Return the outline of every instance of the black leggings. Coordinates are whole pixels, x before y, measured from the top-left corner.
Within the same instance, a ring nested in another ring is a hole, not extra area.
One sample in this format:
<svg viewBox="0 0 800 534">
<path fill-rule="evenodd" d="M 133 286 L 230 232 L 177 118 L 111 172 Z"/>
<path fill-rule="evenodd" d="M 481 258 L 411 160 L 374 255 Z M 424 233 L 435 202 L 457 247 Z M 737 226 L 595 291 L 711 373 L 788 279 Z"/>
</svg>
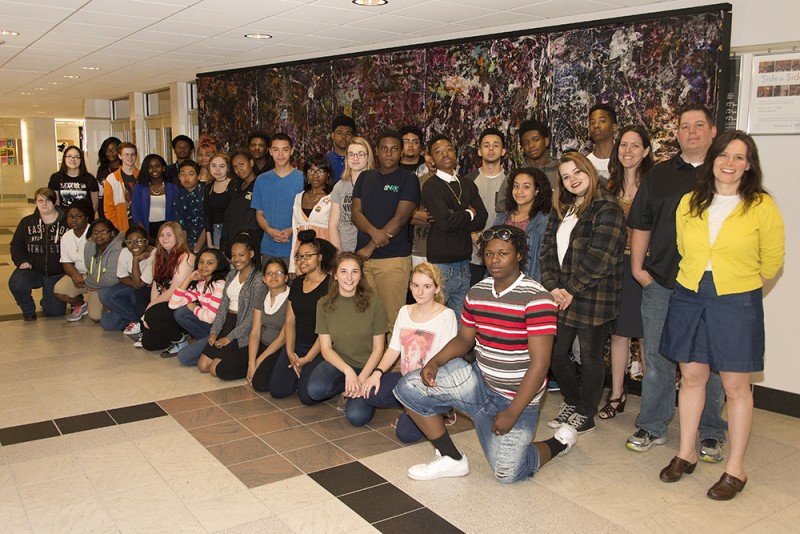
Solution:
<svg viewBox="0 0 800 534">
<path fill-rule="evenodd" d="M 593 417 L 597 414 L 597 408 L 602 396 L 605 377 L 605 369 L 603 363 L 603 349 L 613 321 L 596 326 L 578 328 L 566 326 L 559 319 L 557 332 L 552 353 L 551 367 L 559 386 L 565 403 L 576 406 L 576 412 Z M 577 335 L 580 348 L 581 372 L 579 378 L 576 366 L 568 354 Z"/>
<path fill-rule="evenodd" d="M 261 392 L 266 392 L 269 388 L 269 382 L 279 353 L 281 349 L 278 349 L 277 351 L 269 355 L 260 363 L 256 369 L 252 379 L 252 385 L 254 390 Z M 234 357 L 243 360 L 244 371 L 245 375 L 248 367 L 249 357 L 247 346 L 243 349 L 239 349 Z M 268 346 L 259 343 L 257 358 Z M 226 379 L 219 375 L 219 366 L 216 373 L 221 378 Z"/>
<path fill-rule="evenodd" d="M 144 314 L 144 318 L 147 326 L 142 328 L 142 344 L 143 348 L 149 351 L 157 351 L 166 349 L 171 343 L 179 341 L 183 334 L 182 330 L 173 317 L 174 310 L 170 309 L 167 302 L 160 302 L 147 309 Z"/>
</svg>

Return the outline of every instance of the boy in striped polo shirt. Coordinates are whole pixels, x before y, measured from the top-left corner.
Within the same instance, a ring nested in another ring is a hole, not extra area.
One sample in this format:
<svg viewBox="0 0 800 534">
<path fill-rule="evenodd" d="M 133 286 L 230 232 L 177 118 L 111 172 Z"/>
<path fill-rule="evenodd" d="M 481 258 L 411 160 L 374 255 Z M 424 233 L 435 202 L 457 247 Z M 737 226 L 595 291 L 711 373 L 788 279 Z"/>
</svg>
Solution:
<svg viewBox="0 0 800 534">
<path fill-rule="evenodd" d="M 436 448 L 436 459 L 429 463 L 412 466 L 408 471 L 409 478 L 423 480 L 467 475 L 469 471 L 468 458 L 458 451 L 446 430 L 442 416 L 452 408 L 464 412 L 472 418 L 482 447 L 495 476 L 500 482 L 509 483 L 533 476 L 539 468 L 555 456 L 567 453 L 578 438 L 576 431 L 564 423 L 556 429 L 554 437 L 545 441 L 532 442 L 538 418 L 539 401 L 545 390 L 558 308 L 549 292 L 521 272 L 527 255 L 527 238 L 522 230 L 501 224 L 484 231 L 481 236 L 481 254 L 490 276 L 471 288 L 464 302 L 459 333 L 420 370 L 406 374 L 394 390 L 395 397 L 406 407 L 411 418 Z M 471 365 L 461 358 L 474 347 L 477 361 Z"/>
</svg>

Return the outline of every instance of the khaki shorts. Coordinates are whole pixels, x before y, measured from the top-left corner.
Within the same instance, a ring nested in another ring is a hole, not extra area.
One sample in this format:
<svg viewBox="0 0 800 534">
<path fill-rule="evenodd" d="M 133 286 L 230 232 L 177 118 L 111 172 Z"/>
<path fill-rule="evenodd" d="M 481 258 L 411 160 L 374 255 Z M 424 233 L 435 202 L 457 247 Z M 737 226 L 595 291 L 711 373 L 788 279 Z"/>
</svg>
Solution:
<svg viewBox="0 0 800 534">
<path fill-rule="evenodd" d="M 54 286 L 54 293 L 65 295 L 71 298 L 75 298 L 81 295 L 85 295 L 90 290 L 86 287 L 80 288 L 76 287 L 71 277 L 65 274 Z"/>
</svg>

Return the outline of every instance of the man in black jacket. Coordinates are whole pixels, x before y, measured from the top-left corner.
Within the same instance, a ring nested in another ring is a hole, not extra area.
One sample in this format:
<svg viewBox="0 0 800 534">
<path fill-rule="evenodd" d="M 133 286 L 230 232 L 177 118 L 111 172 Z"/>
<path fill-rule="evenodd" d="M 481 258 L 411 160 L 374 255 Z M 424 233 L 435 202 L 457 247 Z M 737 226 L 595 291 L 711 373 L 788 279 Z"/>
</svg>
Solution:
<svg viewBox="0 0 800 534">
<path fill-rule="evenodd" d="M 32 296 L 32 289 L 43 288 L 42 308 L 45 316 L 63 316 L 66 310 L 66 304 L 56 299 L 53 290 L 56 283 L 63 275 L 63 269 L 60 262 L 60 238 L 66 232 L 65 213 L 55 205 L 56 195 L 54 191 L 48 188 L 40 188 L 35 193 L 36 209 L 34 213 L 23 218 L 18 225 L 10 244 L 10 249 L 12 260 L 16 267 L 9 279 L 9 288 L 23 314 L 23 318 L 27 321 L 36 320 L 36 306 Z"/>
<path fill-rule="evenodd" d="M 455 175 L 456 153 L 451 140 L 447 136 L 439 134 L 433 137 L 428 144 L 428 151 L 437 169 L 436 175 L 427 181 L 422 188 L 422 200 L 433 219 L 427 241 L 427 259 L 438 267 L 442 273 L 447 307 L 453 309 L 459 322 L 464 299 L 470 287 L 470 271 L 469 264 L 473 248 L 471 232 L 483 231 L 488 215 L 475 182 Z"/>
</svg>

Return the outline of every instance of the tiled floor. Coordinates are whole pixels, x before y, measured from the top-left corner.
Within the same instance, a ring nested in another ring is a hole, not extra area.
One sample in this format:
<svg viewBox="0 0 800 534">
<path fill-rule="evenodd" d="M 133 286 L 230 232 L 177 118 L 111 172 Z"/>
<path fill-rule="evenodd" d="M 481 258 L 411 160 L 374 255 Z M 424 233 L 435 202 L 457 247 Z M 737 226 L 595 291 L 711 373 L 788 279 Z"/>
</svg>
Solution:
<svg viewBox="0 0 800 534">
<path fill-rule="evenodd" d="M 492 478 L 468 419 L 460 416 L 454 440 L 470 459 L 471 473 L 465 478 L 415 482 L 405 476 L 408 465 L 433 458 L 428 442 L 405 446 L 396 441 L 391 424 L 397 412 L 383 409 L 366 428 L 350 427 L 332 402 L 303 408 L 295 397 L 279 400 L 254 393 L 240 382 L 226 383 L 138 349 L 120 334 L 105 333 L 87 320 L 71 325 L 60 319 L 41 319 L 31 324 L 16 320 L 0 321 L 0 532 L 311 532 L 488 532 L 504 527 L 523 532 L 797 532 L 800 521 L 800 421 L 757 409 L 747 460 L 749 480 L 745 491 L 732 502 L 712 502 L 704 491 L 720 476 L 723 466 L 703 464 L 678 484 L 660 483 L 657 473 L 676 452 L 677 422 L 671 424 L 668 444 L 640 455 L 624 448 L 640 403 L 632 396 L 625 412 L 613 420 L 599 422 L 597 432 L 582 435 L 569 455 L 554 460 L 529 481 L 503 486 Z M 555 414 L 561 397 L 549 394 L 542 405 L 542 422 Z M 0 293 L 0 315 L 14 310 L 7 293 Z M 539 423 L 538 438 L 553 435 L 544 423 Z M 0 227 L 9 224 L 0 208 Z M 0 265 L 3 287 L 7 277 Z"/>
</svg>

